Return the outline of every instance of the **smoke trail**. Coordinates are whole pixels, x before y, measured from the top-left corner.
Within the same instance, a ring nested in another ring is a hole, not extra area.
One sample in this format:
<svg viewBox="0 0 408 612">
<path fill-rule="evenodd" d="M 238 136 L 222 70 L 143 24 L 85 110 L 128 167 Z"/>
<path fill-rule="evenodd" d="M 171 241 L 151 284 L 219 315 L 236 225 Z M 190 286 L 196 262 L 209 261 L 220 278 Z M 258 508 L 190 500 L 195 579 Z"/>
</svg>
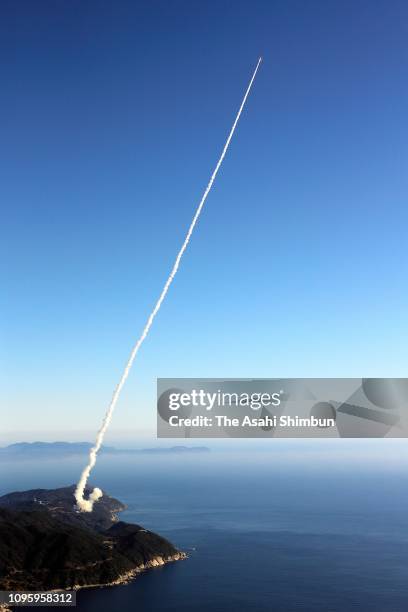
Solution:
<svg viewBox="0 0 408 612">
<path fill-rule="evenodd" d="M 87 500 L 83 497 L 88 478 L 96 462 L 97 454 L 101 447 L 107 429 L 109 425 L 116 405 L 135 358 L 150 329 L 155 317 L 159 310 L 163 301 L 178 270 L 181 259 L 187 247 L 198 219 L 227 151 L 258 70 L 263 57 L 260 57 L 244 96 L 241 104 L 221 154 L 195 213 L 183 243 L 179 251 L 169 276 L 140 336 L 132 350 L 121 378 L 114 392 L 109 406 L 97 435 L 95 444 L 90 450 L 88 464 L 83 471 L 78 482 L 74 495 L 79 509 L 86 512 L 92 512 L 94 502 L 102 496 L 102 492 L 99 488 L 95 488 Z"/>
</svg>

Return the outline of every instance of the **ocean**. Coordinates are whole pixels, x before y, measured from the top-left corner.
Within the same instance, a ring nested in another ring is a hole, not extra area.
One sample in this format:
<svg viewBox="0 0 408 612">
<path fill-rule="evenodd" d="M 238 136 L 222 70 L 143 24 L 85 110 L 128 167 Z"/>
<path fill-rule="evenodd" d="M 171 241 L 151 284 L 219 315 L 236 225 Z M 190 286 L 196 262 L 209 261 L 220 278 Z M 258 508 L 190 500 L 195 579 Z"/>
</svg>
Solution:
<svg viewBox="0 0 408 612">
<path fill-rule="evenodd" d="M 138 523 L 165 536 L 188 554 L 188 559 L 145 572 L 128 585 L 78 591 L 77 608 L 80 612 L 156 611 L 221 612 L 229 610 L 290 612 L 295 611 L 344 612 L 350 610 L 377 612 L 406 612 L 408 608 L 408 475 L 402 470 L 382 468 L 380 463 L 359 465 L 358 461 L 334 464 L 321 461 L 310 462 L 277 460 L 273 453 L 247 451 L 234 454 L 218 451 L 200 455 L 143 455 L 101 456 L 91 481 L 128 505 L 121 520 Z M 58 461 L 0 462 L 0 493 L 39 487 L 50 488 L 73 484 L 85 460 L 76 458 Z"/>
</svg>

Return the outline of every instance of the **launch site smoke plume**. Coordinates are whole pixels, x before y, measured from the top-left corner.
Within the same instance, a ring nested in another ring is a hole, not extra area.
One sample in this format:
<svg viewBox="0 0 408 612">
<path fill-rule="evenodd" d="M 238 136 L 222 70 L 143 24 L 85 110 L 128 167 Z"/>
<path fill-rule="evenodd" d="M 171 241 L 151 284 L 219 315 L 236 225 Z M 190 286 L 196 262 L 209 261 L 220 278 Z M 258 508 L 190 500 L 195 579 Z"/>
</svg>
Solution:
<svg viewBox="0 0 408 612">
<path fill-rule="evenodd" d="M 115 407 L 139 349 L 147 336 L 157 313 L 177 273 L 181 259 L 187 247 L 196 224 L 225 156 L 236 128 L 262 59 L 260 56 L 254 71 L 221 154 L 205 190 L 197 208 L 183 243 L 177 255 L 175 262 L 156 303 L 139 338 L 133 348 L 120 380 L 114 392 L 109 406 L 97 435 L 95 444 L 90 450 L 88 464 L 83 471 L 78 482 L 74 495 L 79 509 L 86 512 L 91 512 L 94 504 L 102 495 L 102 491 L 98 488 L 94 488 L 88 499 L 83 498 L 89 476 L 94 466 L 106 432 L 111 420 Z"/>
</svg>

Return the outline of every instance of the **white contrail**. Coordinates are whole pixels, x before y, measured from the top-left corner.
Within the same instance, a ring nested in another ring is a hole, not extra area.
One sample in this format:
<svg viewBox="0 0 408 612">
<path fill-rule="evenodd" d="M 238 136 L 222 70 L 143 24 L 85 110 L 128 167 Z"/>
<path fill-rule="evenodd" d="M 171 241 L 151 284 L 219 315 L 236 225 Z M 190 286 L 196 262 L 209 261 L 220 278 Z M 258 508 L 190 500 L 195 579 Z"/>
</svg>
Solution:
<svg viewBox="0 0 408 612">
<path fill-rule="evenodd" d="M 98 488 L 94 489 L 87 500 L 83 496 L 89 475 L 96 462 L 97 454 L 101 447 L 107 429 L 109 425 L 116 405 L 135 358 L 150 329 L 155 317 L 159 310 L 173 280 L 178 270 L 181 259 L 187 247 L 198 219 L 227 151 L 258 70 L 263 57 L 260 56 L 253 74 L 219 159 L 213 172 L 196 211 L 183 243 L 179 251 L 169 276 L 140 336 L 132 350 L 121 378 L 114 392 L 109 406 L 97 435 L 95 444 L 90 450 L 88 464 L 83 471 L 77 485 L 74 495 L 79 509 L 91 513 L 94 503 L 102 496 L 102 491 Z"/>
</svg>

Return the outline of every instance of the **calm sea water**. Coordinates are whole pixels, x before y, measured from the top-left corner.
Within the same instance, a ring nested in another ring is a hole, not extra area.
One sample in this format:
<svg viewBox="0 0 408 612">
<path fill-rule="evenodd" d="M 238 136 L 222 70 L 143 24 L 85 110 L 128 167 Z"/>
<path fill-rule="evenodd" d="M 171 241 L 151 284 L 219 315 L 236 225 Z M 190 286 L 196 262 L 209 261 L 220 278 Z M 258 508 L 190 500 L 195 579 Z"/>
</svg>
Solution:
<svg viewBox="0 0 408 612">
<path fill-rule="evenodd" d="M 228 610 L 342 612 L 350 610 L 392 612 L 406 612 L 408 608 L 408 478 L 403 472 L 351 465 L 340 468 L 281 463 L 276 464 L 272 454 L 232 456 L 213 453 L 204 456 L 158 457 L 130 456 L 115 458 L 101 457 L 93 481 L 129 506 L 120 518 L 126 521 L 139 523 L 165 536 L 189 554 L 189 559 L 143 573 L 129 585 L 80 591 L 78 595 L 78 610 L 86 612 L 149 611 L 224 611 Z M 66 460 L 58 462 L 0 464 L 1 493 L 18 489 L 65 486 L 75 481 L 84 461 Z"/>
</svg>

